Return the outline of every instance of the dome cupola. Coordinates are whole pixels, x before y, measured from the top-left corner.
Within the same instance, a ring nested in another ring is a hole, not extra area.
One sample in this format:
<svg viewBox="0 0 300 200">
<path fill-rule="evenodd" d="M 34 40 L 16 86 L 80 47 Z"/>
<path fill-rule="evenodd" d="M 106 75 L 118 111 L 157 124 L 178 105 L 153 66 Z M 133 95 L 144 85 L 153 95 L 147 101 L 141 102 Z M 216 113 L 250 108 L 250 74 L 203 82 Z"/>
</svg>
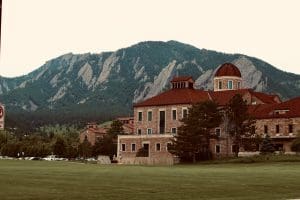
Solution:
<svg viewBox="0 0 300 200">
<path fill-rule="evenodd" d="M 231 63 L 225 63 L 221 65 L 216 72 L 215 77 L 230 76 L 240 77 L 241 79 L 241 74 L 239 69 L 234 65 Z"/>
<path fill-rule="evenodd" d="M 231 90 L 241 89 L 242 85 L 242 78 L 240 70 L 233 64 L 231 63 L 225 63 L 221 65 L 217 70 L 214 77 L 214 91 L 218 91 Z"/>
</svg>

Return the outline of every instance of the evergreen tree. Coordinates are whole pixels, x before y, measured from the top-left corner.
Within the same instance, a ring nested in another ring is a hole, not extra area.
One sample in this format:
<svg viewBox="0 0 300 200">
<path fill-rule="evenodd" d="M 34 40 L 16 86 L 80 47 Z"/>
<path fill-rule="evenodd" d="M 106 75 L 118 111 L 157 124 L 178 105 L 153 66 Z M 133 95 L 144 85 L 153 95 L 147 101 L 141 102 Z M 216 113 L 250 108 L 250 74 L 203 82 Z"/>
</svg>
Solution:
<svg viewBox="0 0 300 200">
<path fill-rule="evenodd" d="M 110 135 L 114 137 L 114 138 L 118 135 L 122 135 L 126 134 L 124 132 L 122 121 L 121 123 L 119 120 L 114 120 L 111 125 L 111 127 L 108 131 L 108 135 Z"/>
<path fill-rule="evenodd" d="M 210 158 L 210 139 L 215 135 L 211 133 L 211 129 L 217 127 L 221 122 L 221 116 L 216 103 L 212 101 L 203 101 L 205 102 L 198 103 L 192 106 L 189 110 L 188 116 L 182 119 L 183 125 L 178 128 L 178 135 L 174 138 L 172 146 L 170 152 L 176 154 L 182 159 L 186 158 L 196 162 L 196 157 L 202 153 L 204 153 L 207 158 Z"/>
<path fill-rule="evenodd" d="M 113 155 L 116 155 L 117 151 L 117 145 L 114 141 L 113 137 L 109 135 L 107 135 L 102 138 L 97 140 L 94 146 L 93 147 L 93 156 L 104 155 L 110 156 L 110 158 L 113 158 Z"/>
<path fill-rule="evenodd" d="M 64 139 L 60 137 L 57 137 L 56 141 L 53 147 L 53 150 L 54 154 L 59 156 L 60 157 L 64 157 L 66 153 L 66 145 Z"/>
<path fill-rule="evenodd" d="M 263 140 L 262 145 L 260 151 L 261 155 L 262 154 L 274 153 L 275 151 L 275 149 L 272 143 L 271 144 L 271 139 L 269 135 L 267 134 Z"/>
<path fill-rule="evenodd" d="M 92 156 L 92 146 L 91 144 L 87 139 L 86 137 L 85 139 L 78 147 L 79 155 L 85 159 Z"/>
<path fill-rule="evenodd" d="M 292 151 L 296 152 L 300 152 L 300 130 L 299 132 L 296 139 L 293 141 L 291 148 Z"/>
<path fill-rule="evenodd" d="M 245 102 L 240 94 L 236 94 L 230 101 L 228 105 L 226 106 L 224 116 L 225 120 L 225 126 L 227 130 L 231 136 L 233 140 L 233 144 L 234 144 L 236 148 L 234 148 L 236 158 L 237 156 L 238 158 L 239 149 L 242 145 L 243 138 L 244 139 L 249 139 L 254 138 L 255 132 L 255 128 L 253 125 L 255 122 L 249 114 L 248 111 L 248 107 L 246 101 Z"/>
</svg>

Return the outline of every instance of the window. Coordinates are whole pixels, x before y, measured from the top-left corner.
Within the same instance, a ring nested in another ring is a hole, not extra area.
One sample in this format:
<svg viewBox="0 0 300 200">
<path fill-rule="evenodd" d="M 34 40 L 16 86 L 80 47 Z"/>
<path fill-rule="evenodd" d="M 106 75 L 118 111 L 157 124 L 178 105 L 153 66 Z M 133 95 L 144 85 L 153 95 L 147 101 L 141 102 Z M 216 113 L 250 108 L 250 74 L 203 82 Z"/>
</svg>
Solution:
<svg viewBox="0 0 300 200">
<path fill-rule="evenodd" d="M 231 151 L 232 153 L 236 153 L 239 149 L 239 146 L 237 145 L 232 145 Z"/>
<path fill-rule="evenodd" d="M 156 143 L 156 151 L 161 151 L 161 144 L 160 143 Z"/>
<path fill-rule="evenodd" d="M 167 151 L 171 148 L 169 147 L 173 144 L 170 142 L 169 141 L 166 145 L 166 149 Z"/>
<path fill-rule="evenodd" d="M 171 132 L 172 134 L 176 134 L 177 132 L 177 128 L 171 128 Z"/>
<path fill-rule="evenodd" d="M 227 85 L 228 83 L 227 87 L 228 89 L 232 89 L 232 81 L 228 81 Z"/>
<path fill-rule="evenodd" d="M 138 121 L 142 121 L 142 111 L 139 111 L 138 114 Z"/>
<path fill-rule="evenodd" d="M 172 118 L 173 120 L 177 120 L 177 110 L 176 109 L 172 109 Z"/>
<path fill-rule="evenodd" d="M 104 136 L 96 136 L 96 141 L 100 141 L 103 137 Z"/>
<path fill-rule="evenodd" d="M 187 108 L 183 108 L 182 111 L 182 117 L 185 118 L 187 117 L 188 113 L 188 112 Z"/>
<path fill-rule="evenodd" d="M 221 148 L 219 144 L 215 146 L 215 151 L 217 154 L 221 152 Z"/>
<path fill-rule="evenodd" d="M 221 129 L 220 128 L 216 128 L 215 131 L 216 136 L 220 137 L 221 135 Z"/>
<path fill-rule="evenodd" d="M 136 151 L 136 144 L 131 144 L 131 151 L 134 152 Z"/>
<path fill-rule="evenodd" d="M 280 132 L 280 128 L 279 125 L 276 125 L 276 133 L 279 133 Z"/>
<path fill-rule="evenodd" d="M 222 81 L 219 81 L 218 84 L 218 88 L 221 89 L 222 89 Z"/>
<path fill-rule="evenodd" d="M 122 151 L 126 151 L 126 144 L 121 144 L 121 149 Z"/>
<path fill-rule="evenodd" d="M 149 157 L 149 145 L 150 147 L 149 143 L 143 143 L 143 148 L 145 152 L 144 158 L 145 157 Z"/>
<path fill-rule="evenodd" d="M 165 132 L 165 111 L 159 111 L 159 118 L 160 116 L 159 121 L 159 132 L 160 134 L 164 134 Z"/>
<path fill-rule="evenodd" d="M 290 124 L 288 125 L 289 133 L 293 133 L 293 124 Z"/>
<path fill-rule="evenodd" d="M 139 135 L 143 134 L 142 133 L 141 129 L 137 129 L 137 134 Z"/>
<path fill-rule="evenodd" d="M 152 111 L 148 111 L 147 117 L 148 119 L 148 121 L 152 121 Z"/>
<path fill-rule="evenodd" d="M 238 82 L 237 84 L 237 88 L 240 89 L 241 87 L 241 82 Z"/>
<path fill-rule="evenodd" d="M 150 128 L 147 129 L 147 133 L 148 135 L 152 134 L 152 129 Z"/>
<path fill-rule="evenodd" d="M 264 133 L 267 134 L 268 134 L 268 126 L 266 125 L 264 125 Z"/>
<path fill-rule="evenodd" d="M 234 81 L 230 80 L 228 82 L 228 89 L 233 89 L 233 82 Z"/>
<path fill-rule="evenodd" d="M 255 126 L 251 126 L 251 133 L 253 136 L 256 132 L 256 127 Z"/>
</svg>

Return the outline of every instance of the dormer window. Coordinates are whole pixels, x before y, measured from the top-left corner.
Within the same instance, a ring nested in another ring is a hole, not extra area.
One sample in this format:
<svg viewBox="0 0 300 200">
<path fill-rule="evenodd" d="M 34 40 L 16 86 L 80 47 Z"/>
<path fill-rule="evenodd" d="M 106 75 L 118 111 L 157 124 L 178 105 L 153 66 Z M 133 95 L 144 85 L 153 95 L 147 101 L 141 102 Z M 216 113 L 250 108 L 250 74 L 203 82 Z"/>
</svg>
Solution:
<svg viewBox="0 0 300 200">
<path fill-rule="evenodd" d="M 274 111 L 275 115 L 280 115 L 285 114 L 290 110 L 276 110 Z"/>
</svg>

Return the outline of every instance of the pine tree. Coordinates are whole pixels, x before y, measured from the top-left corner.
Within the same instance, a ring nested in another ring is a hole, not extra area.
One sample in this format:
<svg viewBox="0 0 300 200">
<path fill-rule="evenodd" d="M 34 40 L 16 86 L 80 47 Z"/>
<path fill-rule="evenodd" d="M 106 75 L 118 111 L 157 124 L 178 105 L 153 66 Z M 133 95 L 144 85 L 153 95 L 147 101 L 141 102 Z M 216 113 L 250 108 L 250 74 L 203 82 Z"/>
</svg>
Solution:
<svg viewBox="0 0 300 200">
<path fill-rule="evenodd" d="M 110 156 L 110 158 L 113 158 L 113 155 L 116 155 L 117 151 L 117 145 L 114 141 L 114 138 L 112 136 L 108 135 L 107 135 L 102 138 L 97 140 L 95 144 L 92 148 L 93 148 L 93 156 L 104 155 Z"/>
<path fill-rule="evenodd" d="M 110 135 L 114 137 L 114 138 L 118 135 L 122 135 L 126 134 L 124 132 L 122 121 L 121 123 L 119 120 L 114 120 L 111 125 L 111 127 L 108 131 L 108 135 Z"/>
<path fill-rule="evenodd" d="M 300 132 L 299 132 L 296 139 L 293 141 L 291 148 L 291 150 L 297 152 L 297 153 L 300 152 Z"/>
<path fill-rule="evenodd" d="M 85 159 L 92 156 L 92 148 L 91 144 L 87 139 L 86 137 L 85 140 L 78 146 L 79 154 L 79 155 Z"/>
<path fill-rule="evenodd" d="M 213 136 L 210 129 L 217 127 L 221 122 L 221 116 L 216 103 L 212 101 L 206 101 L 204 102 L 198 103 L 192 106 L 189 110 L 188 116 L 182 119 L 183 125 L 178 128 L 178 135 L 174 138 L 172 146 L 170 152 L 177 155 L 182 159 L 186 158 L 196 162 L 196 157 L 201 153 L 206 154 L 206 157 L 210 158 L 210 140 Z"/>
<path fill-rule="evenodd" d="M 59 156 L 60 157 L 64 157 L 66 152 L 66 145 L 64 139 L 60 137 L 59 136 L 56 140 L 55 145 L 54 143 L 53 150 L 54 154 Z"/>
<path fill-rule="evenodd" d="M 238 157 L 239 149 L 239 147 L 243 145 L 242 144 L 243 139 L 249 139 L 254 138 L 255 132 L 255 127 L 253 126 L 255 122 L 255 120 L 249 115 L 248 111 L 248 107 L 246 101 L 245 102 L 240 94 L 236 94 L 230 101 L 228 105 L 226 106 L 224 114 L 224 118 L 227 118 L 225 126 L 227 127 L 227 130 L 231 136 L 233 140 L 233 144 L 238 148 L 235 148 L 235 156 Z"/>
<path fill-rule="evenodd" d="M 262 145 L 260 151 L 261 155 L 262 154 L 274 153 L 275 151 L 275 149 L 272 143 L 271 144 L 271 139 L 269 135 L 267 134 L 263 140 Z"/>
</svg>

